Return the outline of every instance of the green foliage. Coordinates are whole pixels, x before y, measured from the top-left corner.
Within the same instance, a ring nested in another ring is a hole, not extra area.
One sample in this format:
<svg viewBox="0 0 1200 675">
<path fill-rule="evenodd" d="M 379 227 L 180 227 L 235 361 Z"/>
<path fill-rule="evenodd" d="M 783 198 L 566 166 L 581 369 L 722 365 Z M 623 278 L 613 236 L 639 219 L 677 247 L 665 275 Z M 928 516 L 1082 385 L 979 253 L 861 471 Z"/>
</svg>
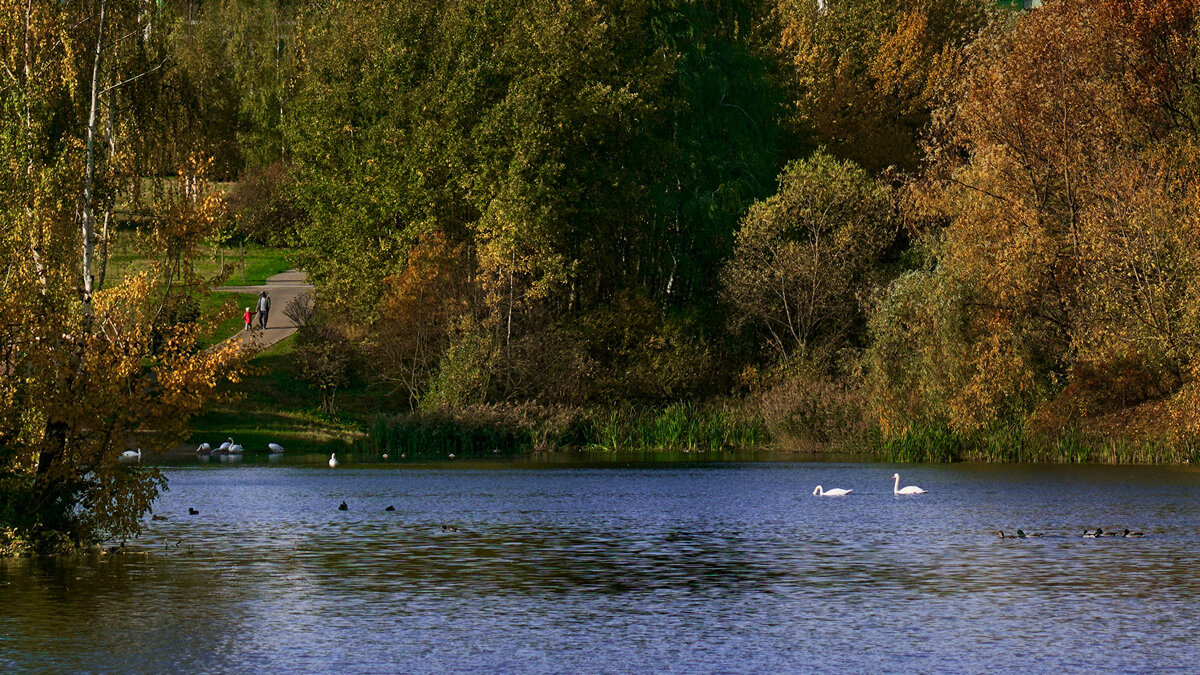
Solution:
<svg viewBox="0 0 1200 675">
<path fill-rule="evenodd" d="M 731 250 L 737 220 L 752 201 L 771 191 L 777 159 L 777 94 L 763 74 L 767 68 L 749 41 L 753 14 L 737 3 L 706 4 L 633 0 L 559 6 L 535 2 L 449 3 L 436 7 L 387 3 L 332 3 L 301 18 L 302 73 L 285 130 L 295 159 L 295 193 L 312 220 L 301 229 L 301 264 L 322 290 L 322 297 L 366 321 L 380 320 L 408 334 L 423 327 L 403 306 L 387 303 L 388 279 L 406 277 L 416 243 L 437 232 L 458 254 L 457 264 L 438 268 L 470 280 L 463 292 L 467 329 L 453 330 L 428 395 L 433 408 L 454 401 L 543 397 L 563 401 L 579 400 L 573 386 L 551 387 L 539 375 L 538 361 L 560 367 L 566 383 L 593 376 L 594 352 L 606 350 L 574 327 L 633 294 L 665 306 L 714 307 L 717 278 L 711 272 Z M 720 317 L 676 325 L 692 332 L 668 338 L 673 345 L 694 344 Z M 481 368 L 494 369 L 494 377 L 476 377 Z"/>
<path fill-rule="evenodd" d="M 850 162 L 841 162 L 820 151 L 812 157 L 789 164 L 781 176 L 779 192 L 750 209 L 739 230 L 737 250 L 722 275 L 724 297 L 731 307 L 734 329 L 747 325 L 762 334 L 764 349 L 785 359 L 823 351 L 835 351 L 861 330 L 864 314 L 860 302 L 872 283 L 876 266 L 896 234 L 891 215 L 890 190 Z"/>
</svg>

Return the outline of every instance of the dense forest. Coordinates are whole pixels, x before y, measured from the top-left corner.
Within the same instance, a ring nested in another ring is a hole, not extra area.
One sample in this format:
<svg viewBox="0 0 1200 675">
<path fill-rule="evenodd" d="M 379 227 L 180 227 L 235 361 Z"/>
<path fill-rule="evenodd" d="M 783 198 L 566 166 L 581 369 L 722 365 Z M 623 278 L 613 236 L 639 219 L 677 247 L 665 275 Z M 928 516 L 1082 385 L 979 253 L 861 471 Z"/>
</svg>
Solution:
<svg viewBox="0 0 1200 675">
<path fill-rule="evenodd" d="M 48 528 L 75 539 L 131 533 L 162 482 L 156 471 L 123 472 L 115 462 L 132 430 L 155 430 L 158 448 L 177 442 L 189 419 L 246 373 L 246 354 L 199 345 L 216 320 L 198 300 L 214 282 L 189 265 L 205 243 L 231 235 L 288 249 L 316 286 L 316 306 L 297 336 L 296 354 L 313 386 L 329 394 L 357 381 L 397 425 L 474 418 L 544 427 L 540 441 L 612 409 L 654 411 L 685 404 L 697 418 L 728 409 L 764 428 L 777 445 L 799 449 L 883 447 L 906 459 L 1038 458 L 1039 448 L 1154 447 L 1152 460 L 1191 454 L 1200 424 L 1200 253 L 1195 205 L 1200 204 L 1200 37 L 1196 4 L 1188 0 L 1049 0 L 1033 11 L 990 0 L 600 0 L 448 0 L 420 3 L 373 0 L 0 0 L 0 492 L 6 533 Z M 146 273 L 106 276 L 109 247 L 124 237 L 155 263 Z"/>
</svg>

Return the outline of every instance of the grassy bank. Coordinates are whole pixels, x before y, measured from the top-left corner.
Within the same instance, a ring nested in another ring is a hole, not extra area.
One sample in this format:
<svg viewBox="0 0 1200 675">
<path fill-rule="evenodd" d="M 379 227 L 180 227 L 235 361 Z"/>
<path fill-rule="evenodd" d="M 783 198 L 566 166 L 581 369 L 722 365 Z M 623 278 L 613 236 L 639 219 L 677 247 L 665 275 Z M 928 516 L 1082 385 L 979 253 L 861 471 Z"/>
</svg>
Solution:
<svg viewBox="0 0 1200 675">
<path fill-rule="evenodd" d="M 267 443 L 279 443 L 290 451 L 323 451 L 330 447 L 338 448 L 354 441 L 362 432 L 363 405 L 372 405 L 374 399 L 366 397 L 363 389 L 350 388 L 338 394 L 342 412 L 332 415 L 322 413 L 320 395 L 297 378 L 294 367 L 293 338 L 287 338 L 254 357 L 252 364 L 253 373 L 225 392 L 232 399 L 215 404 L 203 415 L 193 420 L 190 442 L 197 445 L 202 442 L 216 443 L 232 436 L 250 452 L 265 452 Z"/>
</svg>

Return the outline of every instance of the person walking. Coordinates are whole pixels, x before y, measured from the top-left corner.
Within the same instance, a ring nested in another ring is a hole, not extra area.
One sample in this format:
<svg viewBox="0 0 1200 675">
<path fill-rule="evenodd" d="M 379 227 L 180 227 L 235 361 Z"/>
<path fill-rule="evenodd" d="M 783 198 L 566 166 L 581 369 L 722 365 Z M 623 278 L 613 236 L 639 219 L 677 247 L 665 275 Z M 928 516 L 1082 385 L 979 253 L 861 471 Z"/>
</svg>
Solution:
<svg viewBox="0 0 1200 675">
<path fill-rule="evenodd" d="M 262 291 L 258 301 L 258 311 L 260 328 L 265 330 L 267 326 L 270 307 L 270 299 L 266 291 Z"/>
<path fill-rule="evenodd" d="M 244 313 L 244 330 L 248 331 L 251 330 L 252 323 L 253 317 L 255 313 L 251 311 L 250 307 L 246 307 Z"/>
</svg>

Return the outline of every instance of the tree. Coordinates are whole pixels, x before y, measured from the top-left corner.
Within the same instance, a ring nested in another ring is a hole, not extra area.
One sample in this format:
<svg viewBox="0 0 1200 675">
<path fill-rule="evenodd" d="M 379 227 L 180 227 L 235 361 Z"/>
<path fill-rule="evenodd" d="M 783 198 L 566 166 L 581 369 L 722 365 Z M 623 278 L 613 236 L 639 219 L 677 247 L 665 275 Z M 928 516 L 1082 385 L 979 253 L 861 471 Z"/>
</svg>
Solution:
<svg viewBox="0 0 1200 675">
<path fill-rule="evenodd" d="M 498 370 L 495 378 L 458 377 L 471 368 L 445 364 L 457 382 L 489 383 L 488 399 L 553 396 L 534 382 L 544 380 L 520 363 L 591 364 L 585 352 L 619 369 L 617 350 L 573 329 L 583 315 L 600 314 L 623 298 L 644 297 L 674 311 L 694 304 L 716 309 L 716 268 L 731 251 L 737 220 L 753 200 L 771 193 L 777 168 L 778 93 L 762 75 L 767 65 L 750 40 L 758 4 L 624 0 L 564 5 L 532 0 L 525 2 L 449 2 L 435 8 L 387 3 L 333 3 L 300 21 L 301 75 L 286 129 L 295 160 L 296 190 L 312 220 L 301 231 L 302 263 L 328 300 L 368 323 L 399 310 L 383 280 L 403 279 L 415 245 L 438 233 L 459 257 L 446 268 L 466 281 L 444 280 L 446 288 L 461 288 L 467 316 L 449 338 L 465 347 L 443 351 Z M 675 324 L 705 331 L 721 322 L 714 319 Z M 553 326 L 557 339 L 540 339 Z"/>
<path fill-rule="evenodd" d="M 1173 0 L 1146 0 L 1132 3 L 1063 1 L 1021 16 L 1009 30 L 998 27 L 971 48 L 971 56 L 934 119 L 929 172 L 913 186 L 910 215 L 932 256 L 930 265 L 899 280 L 882 299 L 873 325 L 875 341 L 870 360 L 881 419 L 887 428 L 902 429 L 913 420 L 941 418 L 960 430 L 972 430 L 1003 418 L 1056 429 L 1163 403 L 1191 398 L 1196 349 L 1195 315 L 1189 308 L 1196 294 L 1196 257 L 1186 242 L 1194 236 L 1194 142 L 1198 130 L 1196 6 Z M 1158 410 L 1164 430 L 1195 424 L 1170 420 Z"/>
<path fill-rule="evenodd" d="M 790 97 L 792 133 L 803 139 L 807 135 L 836 157 L 850 159 L 874 174 L 892 165 L 910 173 L 917 169 L 922 156 L 919 140 L 937 100 L 942 78 L 952 77 L 963 50 L 990 21 L 994 10 L 992 0 L 926 0 L 898 3 L 887 0 L 846 0 L 821 4 L 814 0 L 775 0 L 766 29 L 778 62 L 779 75 Z"/>
<path fill-rule="evenodd" d="M 118 40 L 121 35 L 142 36 L 153 16 L 136 2 L 105 1 L 75 4 L 9 0 L 0 5 L 0 108 L 0 146 L 10 160 L 0 165 L 0 267 L 0 372 L 0 551 L 30 547 L 46 549 L 136 534 L 140 519 L 165 481 L 156 469 L 123 469 L 116 457 L 133 440 L 150 453 L 170 446 L 222 379 L 238 376 L 244 356 L 233 344 L 200 351 L 196 345 L 207 324 L 183 319 L 176 309 L 206 288 L 186 263 L 222 214 L 221 202 L 204 180 L 205 162 L 194 161 L 180 168 L 180 177 L 150 215 L 142 236 L 158 257 L 149 271 L 106 280 L 106 256 L 94 256 L 98 239 L 102 250 L 113 233 L 108 227 L 110 210 L 118 196 L 115 175 L 132 140 L 113 97 L 151 70 L 138 70 L 142 46 L 138 40 Z"/>
<path fill-rule="evenodd" d="M 836 351 L 857 333 L 864 316 L 862 299 L 872 284 L 874 269 L 896 234 L 891 214 L 890 188 L 873 180 L 863 169 L 819 151 L 814 157 L 790 163 L 781 176 L 779 191 L 767 200 L 755 204 L 743 220 L 734 255 L 722 273 L 723 294 L 730 307 L 734 327 L 750 326 L 764 335 L 766 348 L 786 361 L 795 355 L 808 356 Z"/>
<path fill-rule="evenodd" d="M 349 381 L 352 354 L 350 343 L 339 328 L 318 313 L 315 317 L 298 330 L 295 351 L 295 361 L 299 378 L 321 391 L 322 409 L 327 414 L 334 413 L 336 393 Z"/>
</svg>

